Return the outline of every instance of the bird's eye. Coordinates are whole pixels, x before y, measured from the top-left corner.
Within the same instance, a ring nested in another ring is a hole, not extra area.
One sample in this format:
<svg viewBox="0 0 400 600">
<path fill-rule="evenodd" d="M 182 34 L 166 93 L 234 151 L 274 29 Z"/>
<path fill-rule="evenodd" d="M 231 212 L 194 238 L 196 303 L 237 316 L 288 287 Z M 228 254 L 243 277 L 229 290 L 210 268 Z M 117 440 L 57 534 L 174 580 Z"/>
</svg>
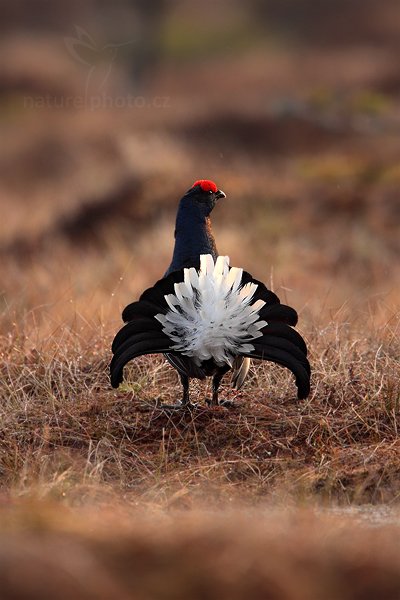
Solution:
<svg viewBox="0 0 400 600">
<path fill-rule="evenodd" d="M 209 193 L 210 196 L 213 192 L 212 191 L 212 190 L 209 190 L 208 194 Z"/>
</svg>

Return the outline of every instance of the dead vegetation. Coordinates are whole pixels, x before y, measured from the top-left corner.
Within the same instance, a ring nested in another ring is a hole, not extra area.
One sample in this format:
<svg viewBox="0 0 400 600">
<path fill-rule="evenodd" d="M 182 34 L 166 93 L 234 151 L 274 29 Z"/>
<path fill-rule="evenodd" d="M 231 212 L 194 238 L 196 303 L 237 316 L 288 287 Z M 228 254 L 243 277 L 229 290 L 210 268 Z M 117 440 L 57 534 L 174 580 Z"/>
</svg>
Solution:
<svg viewBox="0 0 400 600">
<path fill-rule="evenodd" d="M 226 383 L 223 393 L 235 400 L 235 408 L 209 410 L 204 403 L 207 392 L 203 384 L 194 383 L 193 395 L 200 405 L 194 413 L 167 415 L 158 405 L 158 401 L 172 401 L 179 393 L 179 385 L 169 367 L 159 358 L 141 358 L 130 369 L 128 381 L 119 392 L 110 391 L 105 354 L 110 339 L 92 337 L 90 348 L 74 333 L 54 348 L 17 352 L 12 342 L 2 366 L 1 470 L 4 483 L 17 495 L 29 493 L 30 486 L 39 486 L 39 493 L 73 503 L 82 502 L 92 486 L 96 496 L 111 487 L 134 504 L 154 503 L 165 507 L 176 498 L 185 505 L 220 505 L 228 498 L 258 504 L 272 498 L 277 500 L 306 498 L 343 504 L 393 502 L 397 500 L 400 471 L 398 434 L 400 389 L 397 339 L 387 326 L 385 333 L 386 343 L 371 337 L 349 340 L 332 324 L 323 330 L 309 331 L 306 337 L 312 349 L 313 393 L 305 402 L 296 402 L 293 383 L 285 370 L 256 364 L 250 381 L 242 393 L 234 393 Z"/>
<path fill-rule="evenodd" d="M 82 600 L 98 598 L 122 600 L 133 597 L 140 599 L 213 598 L 230 599 L 317 600 L 321 598 L 350 600 L 382 598 L 396 600 L 400 592 L 398 526 L 366 528 L 345 517 L 318 516 L 306 511 L 278 513 L 272 509 L 239 515 L 227 508 L 225 513 L 200 512 L 182 513 L 170 512 L 168 516 L 149 510 L 146 516 L 133 510 L 128 517 L 114 505 L 113 514 L 104 509 L 95 519 L 90 513 L 74 514 L 53 505 L 43 507 L 22 504 L 11 512 L 4 508 L 0 515 L 1 546 L 0 553 L 0 581 L 4 598 L 75 598 Z"/>
</svg>

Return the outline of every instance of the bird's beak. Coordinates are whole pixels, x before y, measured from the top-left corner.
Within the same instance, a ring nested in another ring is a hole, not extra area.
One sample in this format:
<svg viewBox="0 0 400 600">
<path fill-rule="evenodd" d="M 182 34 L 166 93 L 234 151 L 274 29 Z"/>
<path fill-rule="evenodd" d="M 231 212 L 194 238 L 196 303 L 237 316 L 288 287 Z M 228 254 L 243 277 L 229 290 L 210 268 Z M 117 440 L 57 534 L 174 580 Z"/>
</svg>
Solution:
<svg viewBox="0 0 400 600">
<path fill-rule="evenodd" d="M 226 196 L 226 194 L 221 190 L 217 190 L 217 192 L 215 194 L 215 198 L 218 199 L 225 198 Z"/>
</svg>

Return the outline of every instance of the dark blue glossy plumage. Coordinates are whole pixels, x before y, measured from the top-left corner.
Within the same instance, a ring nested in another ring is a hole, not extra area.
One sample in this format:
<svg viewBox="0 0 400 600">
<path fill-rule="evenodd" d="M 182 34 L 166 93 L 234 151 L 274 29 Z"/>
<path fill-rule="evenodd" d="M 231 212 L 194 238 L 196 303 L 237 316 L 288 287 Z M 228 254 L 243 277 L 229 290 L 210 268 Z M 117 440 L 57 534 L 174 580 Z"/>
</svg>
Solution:
<svg viewBox="0 0 400 600">
<path fill-rule="evenodd" d="M 175 233 L 175 243 L 172 261 L 165 275 L 167 275 L 174 271 L 187 267 L 198 267 L 200 254 L 211 254 L 215 260 L 218 255 L 216 245 L 211 229 L 211 223 L 209 215 L 214 207 L 217 199 L 224 196 L 223 192 L 212 193 L 208 195 L 199 189 L 191 188 L 180 201 L 176 220 Z"/>
</svg>

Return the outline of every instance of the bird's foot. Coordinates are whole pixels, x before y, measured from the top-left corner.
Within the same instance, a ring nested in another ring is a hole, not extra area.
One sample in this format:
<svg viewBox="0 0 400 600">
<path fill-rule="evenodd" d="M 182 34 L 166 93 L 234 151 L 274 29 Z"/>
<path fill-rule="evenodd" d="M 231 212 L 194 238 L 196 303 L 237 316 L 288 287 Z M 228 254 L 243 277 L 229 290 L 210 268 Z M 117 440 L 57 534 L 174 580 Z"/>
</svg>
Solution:
<svg viewBox="0 0 400 600">
<path fill-rule="evenodd" d="M 226 399 L 220 402 L 219 405 L 229 409 L 237 407 L 236 406 L 235 401 Z"/>
<path fill-rule="evenodd" d="M 224 400 L 216 402 L 211 399 L 206 399 L 205 401 L 207 405 L 211 408 L 220 406 L 226 408 L 233 408 L 237 405 L 231 400 Z"/>
<path fill-rule="evenodd" d="M 165 404 L 161 402 L 158 402 L 157 405 L 160 409 L 165 410 L 166 412 L 170 412 L 187 411 L 185 410 L 191 411 L 197 408 L 197 404 L 194 404 L 190 402 L 188 402 L 184 403 L 180 401 L 174 404 Z"/>
</svg>

